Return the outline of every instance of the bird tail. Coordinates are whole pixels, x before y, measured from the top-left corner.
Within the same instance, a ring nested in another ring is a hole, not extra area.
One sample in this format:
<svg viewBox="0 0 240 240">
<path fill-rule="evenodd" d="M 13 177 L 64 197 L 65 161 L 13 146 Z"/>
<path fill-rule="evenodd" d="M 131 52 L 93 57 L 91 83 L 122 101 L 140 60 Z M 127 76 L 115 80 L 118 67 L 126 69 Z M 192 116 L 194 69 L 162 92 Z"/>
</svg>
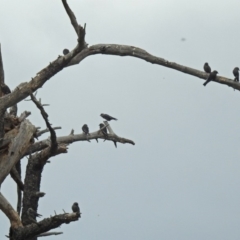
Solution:
<svg viewBox="0 0 240 240">
<path fill-rule="evenodd" d="M 113 118 L 111 119 L 116 120 L 117 120 L 119 119 Z"/>
<path fill-rule="evenodd" d="M 205 86 L 210 82 L 208 80 L 204 82 L 206 83 L 202 84 Z"/>
</svg>

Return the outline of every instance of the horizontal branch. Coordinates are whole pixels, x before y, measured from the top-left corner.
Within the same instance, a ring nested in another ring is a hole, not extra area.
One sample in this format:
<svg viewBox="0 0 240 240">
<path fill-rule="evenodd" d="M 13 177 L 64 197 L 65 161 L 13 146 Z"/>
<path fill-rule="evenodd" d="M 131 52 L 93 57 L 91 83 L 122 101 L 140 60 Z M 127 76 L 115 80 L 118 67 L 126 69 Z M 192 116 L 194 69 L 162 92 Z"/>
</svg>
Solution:
<svg viewBox="0 0 240 240">
<path fill-rule="evenodd" d="M 57 137 L 57 140 L 58 144 L 70 144 L 74 142 L 81 141 L 88 141 L 94 139 L 98 139 L 98 138 L 118 142 L 124 144 L 128 143 L 129 144 L 135 145 L 134 141 L 133 141 L 129 139 L 117 136 L 114 132 L 114 134 L 109 133 L 107 139 L 105 137 L 101 132 L 100 130 L 93 132 L 88 135 L 84 134 L 86 133 L 76 134 L 71 134 L 67 136 Z M 28 155 L 41 150 L 45 149 L 45 148 L 50 146 L 50 142 L 49 139 L 46 139 L 35 143 L 31 146 L 29 148 L 26 152 L 25 155 Z"/>
<path fill-rule="evenodd" d="M 67 224 L 74 221 L 78 221 L 79 217 L 80 217 L 79 214 L 75 213 L 64 213 L 66 214 L 61 214 L 48 218 L 46 218 L 39 222 L 30 224 L 24 227 L 15 228 L 13 229 L 12 227 L 11 235 L 12 239 L 27 239 L 32 238 L 46 232 L 50 230 L 58 227 L 65 223 L 66 224 Z"/>
<path fill-rule="evenodd" d="M 42 237 L 54 235 L 59 235 L 64 233 L 62 232 L 47 232 L 43 233 L 39 235 L 36 236 L 38 237 Z"/>
<path fill-rule="evenodd" d="M 39 137 L 45 133 L 49 132 L 49 129 L 48 128 L 40 131 L 37 131 L 36 135 L 38 136 L 36 137 Z M 63 129 L 60 127 L 53 127 L 54 130 Z"/>
<path fill-rule="evenodd" d="M 74 58 L 71 61 L 68 66 L 78 64 L 84 59 L 89 56 L 99 54 L 109 55 L 124 56 L 128 56 L 137 58 L 142 59 L 150 63 L 160 65 L 165 67 L 174 69 L 181 72 L 206 80 L 208 76 L 208 74 L 202 71 L 181 65 L 174 62 L 171 62 L 162 58 L 152 55 L 143 49 L 132 46 L 125 45 L 109 44 L 96 44 L 98 45 L 93 45 L 85 49 Z M 231 79 L 219 76 L 214 81 L 219 83 L 227 85 L 235 89 L 240 90 L 240 83 L 236 82 Z"/>
</svg>

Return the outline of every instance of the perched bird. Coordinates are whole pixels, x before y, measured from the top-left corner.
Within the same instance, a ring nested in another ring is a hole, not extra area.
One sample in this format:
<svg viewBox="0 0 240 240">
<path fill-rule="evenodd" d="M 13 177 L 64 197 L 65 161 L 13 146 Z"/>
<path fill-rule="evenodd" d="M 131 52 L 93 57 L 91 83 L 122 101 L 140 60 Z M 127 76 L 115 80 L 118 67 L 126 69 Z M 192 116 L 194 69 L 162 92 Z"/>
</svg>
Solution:
<svg viewBox="0 0 240 240">
<path fill-rule="evenodd" d="M 69 51 L 68 49 L 64 49 L 63 52 L 64 55 L 66 55 L 70 52 Z"/>
<path fill-rule="evenodd" d="M 114 120 L 118 120 L 117 119 L 107 114 L 103 114 L 103 112 L 100 116 L 108 121 Z"/>
<path fill-rule="evenodd" d="M 1 83 L 1 89 L 3 94 L 5 95 L 11 93 L 11 91 L 7 85 L 3 83 Z"/>
<path fill-rule="evenodd" d="M 31 208 L 30 207 L 27 211 L 28 216 L 33 218 L 37 217 L 41 217 L 43 215 L 36 213 L 38 212 L 36 212 Z"/>
<path fill-rule="evenodd" d="M 105 127 L 105 125 L 101 123 L 102 124 L 99 124 L 101 130 L 102 134 L 106 137 L 108 136 L 107 129 L 108 128 L 101 129 L 101 128 Z"/>
<path fill-rule="evenodd" d="M 203 67 L 205 72 L 207 73 L 211 73 L 211 69 L 207 62 L 203 65 L 205 66 Z"/>
<path fill-rule="evenodd" d="M 210 81 L 215 80 L 218 73 L 215 69 L 214 71 L 210 73 L 207 79 L 203 85 L 206 86 Z"/>
<path fill-rule="evenodd" d="M 87 135 L 91 135 L 89 133 L 89 129 L 87 124 L 84 124 L 82 127 L 83 132 Z"/>
<path fill-rule="evenodd" d="M 72 206 L 72 211 L 78 213 L 80 213 L 80 209 L 77 202 L 74 202 Z"/>
<path fill-rule="evenodd" d="M 233 70 L 233 75 L 235 76 L 234 81 L 239 82 L 239 68 L 237 67 L 236 66 Z"/>
</svg>

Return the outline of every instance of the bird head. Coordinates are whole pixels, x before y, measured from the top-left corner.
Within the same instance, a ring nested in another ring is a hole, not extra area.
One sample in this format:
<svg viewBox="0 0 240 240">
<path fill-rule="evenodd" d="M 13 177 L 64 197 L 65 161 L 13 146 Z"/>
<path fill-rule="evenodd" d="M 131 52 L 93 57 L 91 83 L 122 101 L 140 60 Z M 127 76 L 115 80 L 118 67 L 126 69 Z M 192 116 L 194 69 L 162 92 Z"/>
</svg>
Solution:
<svg viewBox="0 0 240 240">
<path fill-rule="evenodd" d="M 239 68 L 238 67 L 234 68 L 239 71 Z"/>
<path fill-rule="evenodd" d="M 216 70 L 212 71 L 216 74 L 218 74 L 218 72 Z"/>
<path fill-rule="evenodd" d="M 207 61 L 205 64 L 206 65 L 208 65 Z"/>
<path fill-rule="evenodd" d="M 100 113 L 100 116 L 104 116 L 103 112 L 101 115 Z"/>
<path fill-rule="evenodd" d="M 78 206 L 78 203 L 76 202 L 74 202 L 74 205 Z"/>
</svg>

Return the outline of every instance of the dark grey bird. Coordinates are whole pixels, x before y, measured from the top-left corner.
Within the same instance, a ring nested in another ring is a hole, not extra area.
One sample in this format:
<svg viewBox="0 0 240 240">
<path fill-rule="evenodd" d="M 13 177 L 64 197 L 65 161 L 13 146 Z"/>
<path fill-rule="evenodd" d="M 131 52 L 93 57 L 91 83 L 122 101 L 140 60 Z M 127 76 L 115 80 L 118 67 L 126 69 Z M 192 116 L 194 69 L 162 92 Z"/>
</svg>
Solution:
<svg viewBox="0 0 240 240">
<path fill-rule="evenodd" d="M 107 114 L 103 114 L 103 112 L 100 116 L 108 121 L 114 120 L 118 120 L 117 119 Z"/>
<path fill-rule="evenodd" d="M 70 52 L 69 51 L 68 49 L 64 49 L 63 52 L 64 55 L 66 55 Z"/>
<path fill-rule="evenodd" d="M 100 125 L 99 123 L 99 126 L 103 135 L 106 137 L 108 137 L 107 128 L 102 129 L 104 126 L 105 128 L 105 125 L 101 123 Z"/>
<path fill-rule="evenodd" d="M 233 74 L 235 78 L 234 77 L 234 81 L 239 82 L 239 68 L 237 67 L 236 66 L 233 70 Z"/>
<path fill-rule="evenodd" d="M 89 133 L 89 129 L 87 124 L 84 124 L 82 127 L 83 132 L 87 135 L 91 135 Z"/>
<path fill-rule="evenodd" d="M 72 211 L 78 213 L 80 213 L 80 209 L 77 202 L 74 202 L 72 206 Z"/>
<path fill-rule="evenodd" d="M 203 65 L 205 66 L 203 67 L 205 72 L 207 73 L 211 73 L 211 69 L 207 62 Z"/>
<path fill-rule="evenodd" d="M 214 71 L 210 73 L 207 79 L 203 85 L 206 86 L 210 81 L 215 80 L 218 73 L 215 69 Z"/>
<path fill-rule="evenodd" d="M 1 86 L 2 93 L 5 95 L 11 93 L 11 90 L 10 89 L 6 84 L 2 83 Z"/>
</svg>

